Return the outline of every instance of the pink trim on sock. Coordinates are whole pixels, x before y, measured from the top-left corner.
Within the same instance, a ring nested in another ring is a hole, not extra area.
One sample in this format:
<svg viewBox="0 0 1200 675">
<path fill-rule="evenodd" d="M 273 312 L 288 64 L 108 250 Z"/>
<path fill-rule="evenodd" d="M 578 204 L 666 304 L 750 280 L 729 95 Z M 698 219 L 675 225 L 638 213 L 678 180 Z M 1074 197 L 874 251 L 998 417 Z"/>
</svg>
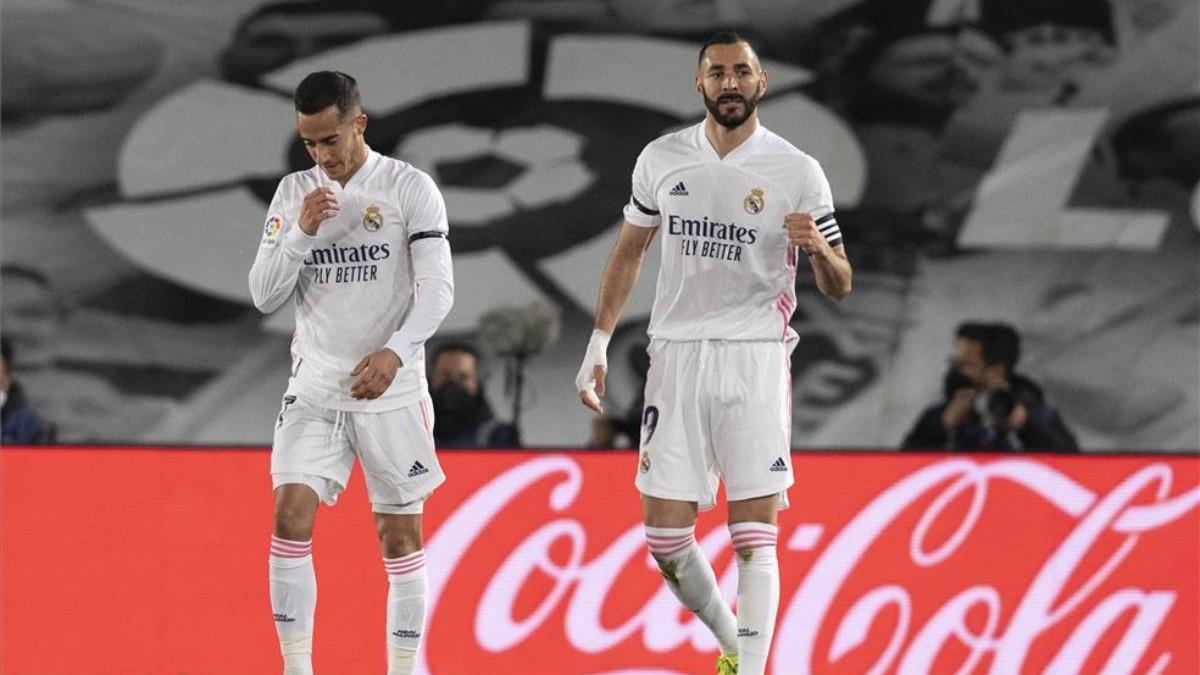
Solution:
<svg viewBox="0 0 1200 675">
<path fill-rule="evenodd" d="M 769 524 L 751 523 L 736 523 L 729 526 L 733 548 L 737 551 L 744 551 L 762 548 L 772 548 L 777 546 L 778 528 Z"/>
<path fill-rule="evenodd" d="M 665 535 L 651 533 L 647 531 L 646 536 L 648 547 L 652 554 L 660 556 L 668 556 L 688 548 L 694 541 L 694 530 L 688 530 L 685 534 Z"/>
<path fill-rule="evenodd" d="M 303 542 L 299 542 L 282 539 L 272 535 L 270 543 L 270 555 L 283 558 L 301 558 L 310 555 L 312 551 L 312 541 Z"/>
<path fill-rule="evenodd" d="M 384 557 L 383 561 L 385 569 L 389 575 L 401 575 L 417 571 L 425 566 L 425 560 L 423 551 L 416 552 L 399 558 L 389 559 Z"/>
</svg>

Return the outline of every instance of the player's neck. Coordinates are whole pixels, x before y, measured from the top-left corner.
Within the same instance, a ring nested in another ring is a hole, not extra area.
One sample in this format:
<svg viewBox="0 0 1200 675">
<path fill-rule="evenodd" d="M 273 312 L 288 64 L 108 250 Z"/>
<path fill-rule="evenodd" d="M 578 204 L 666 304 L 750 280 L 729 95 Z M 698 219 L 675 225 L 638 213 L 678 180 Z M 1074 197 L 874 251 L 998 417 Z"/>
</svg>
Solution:
<svg viewBox="0 0 1200 675">
<path fill-rule="evenodd" d="M 710 114 L 706 116 L 705 125 L 705 135 L 718 157 L 723 158 L 747 140 L 758 128 L 757 113 L 750 116 L 745 122 L 735 128 L 728 128 L 718 123 Z"/>
<path fill-rule="evenodd" d="M 354 158 L 354 165 L 348 170 L 343 178 L 336 180 L 344 189 L 348 183 L 353 177 L 363 166 L 370 152 L 369 147 L 364 144 Z"/>
</svg>

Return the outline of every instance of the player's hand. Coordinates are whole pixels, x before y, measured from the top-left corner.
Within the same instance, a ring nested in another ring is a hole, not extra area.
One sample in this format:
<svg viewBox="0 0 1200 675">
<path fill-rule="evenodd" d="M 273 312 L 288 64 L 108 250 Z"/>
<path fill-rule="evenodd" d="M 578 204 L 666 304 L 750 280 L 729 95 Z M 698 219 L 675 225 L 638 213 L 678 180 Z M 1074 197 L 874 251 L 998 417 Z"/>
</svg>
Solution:
<svg viewBox="0 0 1200 675">
<path fill-rule="evenodd" d="M 786 230 L 789 244 L 797 247 L 809 257 L 829 250 L 829 246 L 825 238 L 817 228 L 814 217 L 809 213 L 788 213 L 784 219 L 784 226 Z"/>
<path fill-rule="evenodd" d="M 351 394 L 354 399 L 375 399 L 384 393 L 392 382 L 398 369 L 403 365 L 398 355 L 390 349 L 384 348 L 364 357 L 356 366 L 350 375 L 359 377 L 352 386 Z"/>
<path fill-rule="evenodd" d="M 304 233 L 310 236 L 314 236 L 323 221 L 336 215 L 339 207 L 333 190 L 327 187 L 319 187 L 306 194 L 303 200 L 299 226 Z"/>
<path fill-rule="evenodd" d="M 602 330 L 596 329 L 591 335 L 583 361 L 575 381 L 581 402 L 587 407 L 598 413 L 604 413 L 599 398 L 605 394 L 605 381 L 607 370 L 607 359 L 606 352 L 611 336 Z"/>
</svg>

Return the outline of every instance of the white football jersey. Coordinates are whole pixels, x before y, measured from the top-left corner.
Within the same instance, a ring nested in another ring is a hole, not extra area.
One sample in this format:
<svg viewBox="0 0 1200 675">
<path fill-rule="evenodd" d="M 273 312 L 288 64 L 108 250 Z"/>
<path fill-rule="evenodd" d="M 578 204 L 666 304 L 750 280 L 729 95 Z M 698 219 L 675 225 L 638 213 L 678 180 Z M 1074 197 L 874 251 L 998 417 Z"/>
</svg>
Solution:
<svg viewBox="0 0 1200 675">
<path fill-rule="evenodd" d="M 723 158 L 719 158 L 704 134 L 703 122 L 653 140 L 640 154 L 633 173 L 631 201 L 624 208 L 625 219 L 635 226 L 662 227 L 661 263 L 648 332 L 651 337 L 670 340 L 726 339 L 735 340 L 780 340 L 789 337 L 789 321 L 796 306 L 795 282 L 798 248 L 789 245 L 783 223 L 786 213 L 811 212 L 830 246 L 841 245 L 841 234 L 834 217 L 830 187 L 818 162 L 760 124 L 756 132 Z"/>
<path fill-rule="evenodd" d="M 437 325 L 406 337 L 405 325 L 415 301 L 414 254 L 435 261 L 437 273 L 453 284 L 447 243 L 448 227 L 445 206 L 440 192 L 429 175 L 402 161 L 372 151 L 344 188 L 317 167 L 289 174 L 281 180 L 271 204 L 255 261 L 250 273 L 250 288 L 256 304 L 265 311 L 273 310 L 295 293 L 296 329 L 292 344 L 292 372 L 288 392 L 301 394 L 314 403 L 339 410 L 373 412 L 396 409 L 416 403 L 427 388 L 423 342 Z M 386 346 L 397 352 L 403 363 L 387 391 L 374 400 L 356 400 L 349 395 L 356 377 L 350 373 L 362 358 Z M 322 222 L 315 236 L 310 237 L 298 227 L 304 196 L 321 185 L 335 191 L 339 214 Z"/>
</svg>

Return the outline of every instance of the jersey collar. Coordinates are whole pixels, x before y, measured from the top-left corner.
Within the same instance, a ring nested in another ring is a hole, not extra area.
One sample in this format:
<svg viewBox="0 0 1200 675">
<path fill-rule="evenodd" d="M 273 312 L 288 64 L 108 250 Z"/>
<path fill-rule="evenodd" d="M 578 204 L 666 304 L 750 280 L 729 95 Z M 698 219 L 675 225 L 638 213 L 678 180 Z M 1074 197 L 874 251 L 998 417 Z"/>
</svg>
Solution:
<svg viewBox="0 0 1200 675">
<path fill-rule="evenodd" d="M 343 189 L 338 182 L 329 178 L 323 172 L 319 172 L 323 182 L 328 183 L 336 191 L 347 190 L 352 188 L 361 184 L 372 171 L 380 159 L 381 155 L 367 146 L 367 155 L 363 163 L 350 179 Z"/>
<path fill-rule="evenodd" d="M 731 151 L 723 158 L 719 156 L 705 135 L 705 121 L 702 120 L 696 127 L 696 135 L 697 143 L 704 158 L 710 161 L 733 163 L 738 163 L 760 143 L 766 132 L 765 128 L 760 120 L 755 131 L 740 144 Z"/>
</svg>

